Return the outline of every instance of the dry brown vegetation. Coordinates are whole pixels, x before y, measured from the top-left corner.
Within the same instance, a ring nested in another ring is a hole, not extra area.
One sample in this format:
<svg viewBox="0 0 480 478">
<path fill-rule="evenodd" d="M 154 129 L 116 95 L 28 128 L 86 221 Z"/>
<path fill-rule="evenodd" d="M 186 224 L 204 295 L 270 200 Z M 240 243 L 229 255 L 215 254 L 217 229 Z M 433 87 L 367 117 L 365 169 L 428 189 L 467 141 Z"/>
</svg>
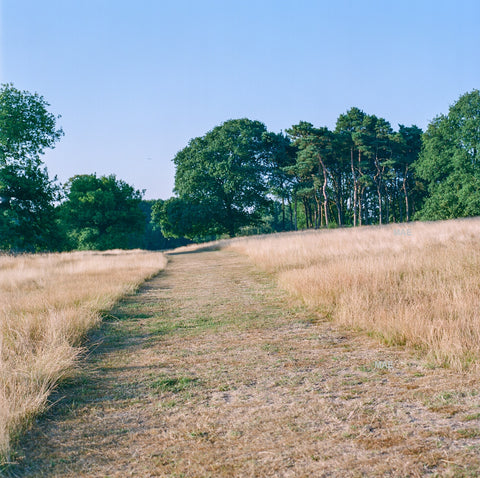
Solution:
<svg viewBox="0 0 480 478">
<path fill-rule="evenodd" d="M 137 287 L 145 279 L 166 266 L 166 257 L 160 253 L 110 251 L 104 253 L 86 252 L 14 256 L 0 256 L 0 451 L 1 461 L 8 458 L 12 438 L 21 431 L 31 417 L 44 409 L 48 395 L 60 379 L 70 372 L 81 350 L 79 346 L 87 331 L 98 323 L 102 310 L 108 310 L 121 296 Z"/>
<path fill-rule="evenodd" d="M 50 398 L 59 401 L 30 429 L 17 452 L 11 476 L 79 478 L 83 476 L 208 477 L 254 476 L 343 477 L 426 476 L 471 477 L 480 475 L 480 423 L 475 322 L 478 318 L 479 220 L 465 220 L 440 223 L 307 232 L 235 240 L 184 248 L 171 253 L 167 270 L 115 305 L 92 339 L 99 344 L 82 364 L 82 369 Z M 230 247 L 249 255 L 269 273 L 259 270 L 243 255 L 225 248 Z M 273 285 L 275 276 L 295 296 Z M 404 345 L 421 349 L 419 354 Z"/>
<path fill-rule="evenodd" d="M 431 368 L 403 347 L 388 347 L 369 337 L 324 319 L 290 294 L 276 287 L 271 276 L 254 267 L 246 257 L 230 251 L 220 250 L 170 255 L 167 269 L 116 305 L 94 336 L 95 342 L 101 342 L 82 364 L 82 373 L 66 382 L 51 399 L 63 398 L 38 421 L 23 441 L 12 476 L 44 478 L 115 477 L 183 477 L 187 478 L 278 477 L 465 477 L 480 476 L 480 407 L 477 376 L 441 367 Z"/>
<path fill-rule="evenodd" d="M 315 307 L 325 316 L 345 325 L 365 330 L 389 344 L 404 345 L 424 351 L 434 363 L 452 367 L 457 370 L 479 366 L 480 354 L 480 218 L 461 220 L 336 230 L 298 232 L 234 240 L 229 247 L 248 255 L 256 264 L 277 275 L 280 284 Z"/>
</svg>

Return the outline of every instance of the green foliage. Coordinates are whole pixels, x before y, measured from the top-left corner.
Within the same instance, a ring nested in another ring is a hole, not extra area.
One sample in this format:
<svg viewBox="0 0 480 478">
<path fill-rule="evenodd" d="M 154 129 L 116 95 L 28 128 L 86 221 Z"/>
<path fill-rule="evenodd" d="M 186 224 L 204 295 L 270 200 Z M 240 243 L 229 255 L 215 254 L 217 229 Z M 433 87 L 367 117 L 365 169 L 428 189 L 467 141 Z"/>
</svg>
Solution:
<svg viewBox="0 0 480 478">
<path fill-rule="evenodd" d="M 233 237 L 243 226 L 258 224 L 269 203 L 267 197 L 269 163 L 263 136 L 266 131 L 265 125 L 259 122 L 246 119 L 239 119 L 225 122 L 202 137 L 192 139 L 187 147 L 180 151 L 173 160 L 176 166 L 175 188 L 178 198 L 172 199 L 163 209 L 164 219 L 159 218 L 164 234 L 183 235 L 187 237 L 193 237 L 199 234 L 205 235 L 226 233 Z"/>
<path fill-rule="evenodd" d="M 46 148 L 52 148 L 64 133 L 56 127 L 57 118 L 47 111 L 48 103 L 39 95 L 17 90 L 11 85 L 2 85 L 0 92 L 0 250 L 33 251 L 59 249 L 103 249 L 139 247 L 149 249 L 163 249 L 186 244 L 188 238 L 198 241 L 229 235 L 261 233 L 311 227 L 330 227 L 404 221 L 413 218 L 431 220 L 480 215 L 480 92 L 475 90 L 462 96 L 450 109 L 448 115 L 440 115 L 432 121 L 424 134 L 419 127 L 401 125 L 395 132 L 388 121 L 354 108 L 339 116 L 334 132 L 303 121 L 280 134 L 268 132 L 262 122 L 245 119 L 229 120 L 202 136 L 191 140 L 175 157 L 175 197 L 165 201 L 141 201 L 142 193 L 114 176 L 81 175 L 73 177 L 65 186 L 66 201 L 56 206 L 62 197 L 55 180 L 50 180 L 40 158 Z"/>
<path fill-rule="evenodd" d="M 0 170 L 0 188 L 2 192 L 2 201 L 0 205 L 0 248 L 5 250 L 34 252 L 35 251 L 56 249 L 60 235 L 55 219 L 54 201 L 57 196 L 58 190 L 57 186 L 49 180 L 47 171 L 33 165 L 27 165 L 22 168 L 12 165 L 4 165 Z"/>
<path fill-rule="evenodd" d="M 426 181 L 429 194 L 422 209 L 417 215 L 417 219 L 432 220 L 480 215 L 480 93 L 477 89 L 465 94 L 451 107 L 447 116 L 440 115 L 431 122 L 423 137 L 423 148 L 415 167 L 418 176 Z"/>
<path fill-rule="evenodd" d="M 56 129 L 56 117 L 47 111 L 48 104 L 42 96 L 18 90 L 10 84 L 3 84 L 0 90 L 0 164 L 14 164 L 39 163 L 39 158 L 46 148 L 53 148 L 55 144 L 63 134 L 62 129 Z"/>
<path fill-rule="evenodd" d="M 163 235 L 160 229 L 152 219 L 152 211 L 157 201 L 153 200 L 142 200 L 140 204 L 140 208 L 145 217 L 145 225 L 143 234 L 137 238 L 137 240 L 131 243 L 132 248 L 137 248 L 149 250 L 162 250 L 176 248 L 190 243 L 191 241 L 182 237 L 178 238 L 168 238 Z"/>
<path fill-rule="evenodd" d="M 140 208 L 142 193 L 123 181 L 116 179 L 115 175 L 97 177 L 95 173 L 91 175 L 77 175 L 70 179 L 65 186 L 66 200 L 59 208 L 61 221 L 67 237 L 68 243 L 67 247 L 75 249 L 97 249 L 102 250 L 118 248 L 126 249 L 138 240 L 145 228 L 145 217 Z"/>
<path fill-rule="evenodd" d="M 2 85 L 0 92 L 0 249 L 15 251 L 29 251 L 46 250 L 55 248 L 59 239 L 59 234 L 55 219 L 54 203 L 58 198 L 58 187 L 49 179 L 47 170 L 42 167 L 40 156 L 46 148 L 53 148 L 64 132 L 60 129 L 56 129 L 56 117 L 47 111 L 48 103 L 40 95 L 18 90 L 11 85 Z"/>
<path fill-rule="evenodd" d="M 216 234 L 218 230 L 217 225 L 210 220 L 208 206 L 192 202 L 181 198 L 174 197 L 167 200 L 159 200 L 152 206 L 152 220 L 160 229 L 163 235 L 168 238 L 179 238 L 186 237 L 191 239 L 200 240 L 202 237 Z"/>
</svg>

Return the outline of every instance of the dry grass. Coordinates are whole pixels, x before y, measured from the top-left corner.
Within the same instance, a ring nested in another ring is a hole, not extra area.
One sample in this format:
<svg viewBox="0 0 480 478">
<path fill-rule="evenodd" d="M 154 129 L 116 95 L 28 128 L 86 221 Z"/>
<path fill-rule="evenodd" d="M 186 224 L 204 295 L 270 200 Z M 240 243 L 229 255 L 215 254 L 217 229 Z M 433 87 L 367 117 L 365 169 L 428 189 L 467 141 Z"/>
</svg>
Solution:
<svg viewBox="0 0 480 478">
<path fill-rule="evenodd" d="M 13 256 L 0 256 L 0 458 L 0 463 L 8 459 L 12 439 L 23 429 L 31 417 L 44 409 L 48 395 L 59 380 L 71 371 L 81 350 L 79 346 L 87 331 L 99 322 L 101 311 L 108 309 L 122 296 L 135 288 L 148 277 L 165 267 L 167 261 L 164 255 L 157 253 L 110 251 L 105 253 L 85 252 L 56 254 Z"/>
<path fill-rule="evenodd" d="M 258 265 L 277 275 L 281 285 L 317 308 L 323 315 L 348 326 L 365 330 L 389 344 L 408 346 L 425 351 L 434 363 L 461 369 L 478 367 L 480 361 L 480 218 L 379 227 L 291 233 L 234 240 L 229 247 L 246 254 Z"/>
<path fill-rule="evenodd" d="M 367 336 L 318 318 L 318 314 L 292 296 L 276 287 L 270 277 L 256 268 L 245 256 L 224 250 L 198 253 L 170 254 L 167 272 L 156 277 L 112 308 L 112 317 L 96 331 L 100 344 L 83 364 L 81 374 L 66 382 L 58 397 L 68 395 L 31 428 L 16 456 L 18 464 L 8 476 L 45 478 L 116 477 L 301 477 L 455 477 L 480 476 L 479 411 L 478 376 L 443 368 L 429 368 L 405 349 L 383 346 Z"/>
</svg>

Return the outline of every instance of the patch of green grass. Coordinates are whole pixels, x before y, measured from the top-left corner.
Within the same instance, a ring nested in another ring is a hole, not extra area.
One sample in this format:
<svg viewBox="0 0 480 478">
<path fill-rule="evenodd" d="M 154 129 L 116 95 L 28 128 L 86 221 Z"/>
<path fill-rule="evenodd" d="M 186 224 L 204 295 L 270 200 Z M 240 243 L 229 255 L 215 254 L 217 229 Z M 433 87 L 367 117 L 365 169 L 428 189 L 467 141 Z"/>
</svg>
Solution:
<svg viewBox="0 0 480 478">
<path fill-rule="evenodd" d="M 178 330 L 178 326 L 176 326 L 173 322 L 168 323 L 164 321 L 157 322 L 152 322 L 147 325 L 147 329 L 151 336 L 162 336 L 167 335 L 173 333 Z"/>
<path fill-rule="evenodd" d="M 150 383 L 150 388 L 158 392 L 169 392 L 176 393 L 187 390 L 199 385 L 200 381 L 196 378 L 189 377 L 185 376 L 175 377 L 165 375 L 161 375 Z"/>
<path fill-rule="evenodd" d="M 434 397 L 429 397 L 424 400 L 424 404 L 430 408 L 442 405 L 451 404 L 457 402 L 459 397 L 457 393 L 445 391 L 433 396 Z"/>
<path fill-rule="evenodd" d="M 474 413 L 476 414 L 471 414 L 464 417 L 463 420 L 464 421 L 468 421 L 480 419 L 480 413 Z"/>
<path fill-rule="evenodd" d="M 162 336 L 172 334 L 181 334 L 188 333 L 190 334 L 218 328 L 224 325 L 223 322 L 209 316 L 203 316 L 199 315 L 192 319 L 177 321 L 168 321 L 157 318 L 159 320 L 153 320 L 147 324 L 147 330 L 151 335 L 153 340 L 156 336 Z"/>
<path fill-rule="evenodd" d="M 264 351 L 272 353 L 278 353 L 280 349 L 277 345 L 267 343 L 261 345 L 261 349 Z"/>
<path fill-rule="evenodd" d="M 476 438 L 480 437 L 480 429 L 478 428 L 469 428 L 467 429 L 461 429 L 457 430 L 458 435 L 462 438 Z"/>
<path fill-rule="evenodd" d="M 189 433 L 190 437 L 195 438 L 205 439 L 208 438 L 209 434 L 207 431 L 194 431 Z"/>
<path fill-rule="evenodd" d="M 371 372 L 373 369 L 373 367 L 368 365 L 363 365 L 359 367 L 358 366 L 358 370 L 362 372 Z"/>
<path fill-rule="evenodd" d="M 224 384 L 223 384 L 218 387 L 218 391 L 226 391 L 235 390 L 236 387 L 231 384 L 226 383 Z"/>
</svg>

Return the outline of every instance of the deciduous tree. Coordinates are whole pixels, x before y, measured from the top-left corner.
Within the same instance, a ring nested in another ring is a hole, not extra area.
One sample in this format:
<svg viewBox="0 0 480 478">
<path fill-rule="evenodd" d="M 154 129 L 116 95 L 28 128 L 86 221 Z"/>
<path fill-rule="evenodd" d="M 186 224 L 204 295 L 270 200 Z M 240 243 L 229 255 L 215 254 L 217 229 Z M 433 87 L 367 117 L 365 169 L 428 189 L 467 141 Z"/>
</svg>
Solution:
<svg viewBox="0 0 480 478">
<path fill-rule="evenodd" d="M 0 88 L 0 248 L 5 250 L 31 251 L 55 248 L 58 237 L 55 222 L 54 204 L 57 199 L 58 188 L 53 181 L 49 179 L 47 170 L 42 165 L 41 156 L 46 148 L 53 148 L 64 132 L 56 127 L 57 117 L 47 111 L 49 105 L 42 96 L 19 90 L 8 84 Z"/>
<path fill-rule="evenodd" d="M 417 214 L 416 218 L 431 220 L 480 215 L 480 90 L 474 90 L 465 94 L 449 109 L 448 115 L 440 115 L 431 122 L 423 137 L 423 149 L 418 160 L 415 164 L 415 169 L 418 175 L 427 182 L 429 194 L 421 211 Z"/>
<path fill-rule="evenodd" d="M 117 248 L 128 248 L 144 230 L 145 218 L 140 208 L 142 193 L 123 181 L 118 179 L 114 175 L 97 177 L 95 173 L 90 175 L 77 175 L 70 179 L 65 186 L 66 200 L 60 207 L 60 216 L 69 241 L 69 247 L 75 249 L 96 249 L 103 250 Z"/>
<path fill-rule="evenodd" d="M 188 145 L 175 156 L 174 161 L 176 166 L 175 183 L 175 191 L 178 196 L 178 200 L 172 200 L 163 211 L 174 211 L 183 203 L 187 212 L 194 212 L 188 224 L 189 230 L 183 233 L 177 229 L 176 233 L 188 237 L 197 236 L 203 228 L 205 235 L 226 233 L 234 237 L 242 227 L 257 224 L 262 221 L 262 214 L 268 209 L 269 201 L 267 197 L 270 164 L 263 138 L 266 128 L 263 123 L 246 119 L 230 120 L 215 128 L 202 137 L 192 139 Z M 181 221 L 176 227 L 187 222 Z M 170 222 L 167 218 L 162 224 Z"/>
</svg>

